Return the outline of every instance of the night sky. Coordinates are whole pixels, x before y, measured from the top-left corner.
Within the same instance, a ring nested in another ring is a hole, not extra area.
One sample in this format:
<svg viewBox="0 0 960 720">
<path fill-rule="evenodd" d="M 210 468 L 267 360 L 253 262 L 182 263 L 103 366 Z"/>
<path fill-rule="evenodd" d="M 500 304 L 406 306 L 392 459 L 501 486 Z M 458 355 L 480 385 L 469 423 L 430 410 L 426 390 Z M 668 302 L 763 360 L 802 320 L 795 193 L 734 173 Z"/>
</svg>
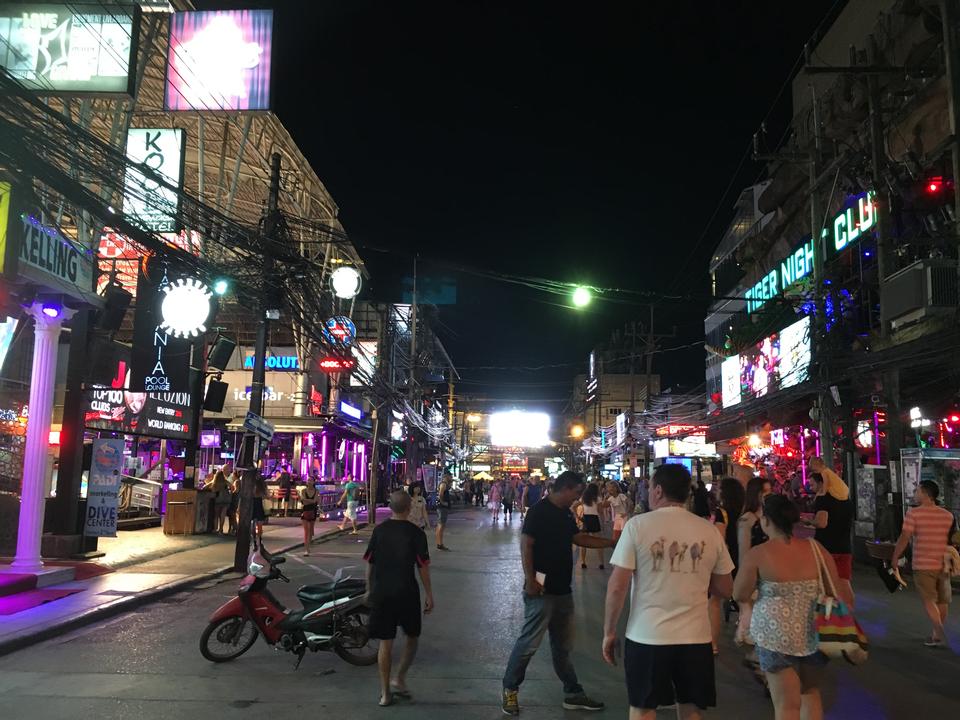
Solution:
<svg viewBox="0 0 960 720">
<path fill-rule="evenodd" d="M 736 173 L 756 129 L 766 117 L 771 137 L 779 137 L 790 116 L 789 89 L 773 104 L 803 48 L 836 0 L 807 0 L 802 3 L 729 2 L 602 2 L 580 3 L 340 0 L 234 2 L 197 2 L 199 8 L 274 7 L 274 108 L 341 208 L 341 220 L 372 271 L 374 297 L 393 301 L 401 274 L 411 274 L 413 253 L 420 255 L 420 273 L 440 272 L 430 261 L 468 266 L 485 271 L 659 292 L 673 290 L 706 296 L 706 260 L 722 234 L 739 190 L 756 179 L 761 168 L 748 159 Z M 539 401 L 546 410 L 560 411 L 571 393 L 573 375 L 584 371 L 589 350 L 628 320 L 646 318 L 646 308 L 595 302 L 587 313 L 566 308 L 567 298 L 471 275 L 458 275 L 458 304 L 442 308 L 440 335 L 464 379 L 457 394 Z M 677 328 L 676 346 L 703 339 L 704 301 L 658 306 L 658 329 Z M 703 382 L 703 351 L 697 348 L 659 356 L 654 368 L 670 383 L 696 388 Z M 539 371 L 479 371 L 476 366 L 537 366 L 560 365 Z M 736 178 L 712 225 L 709 221 L 734 174 Z"/>
</svg>

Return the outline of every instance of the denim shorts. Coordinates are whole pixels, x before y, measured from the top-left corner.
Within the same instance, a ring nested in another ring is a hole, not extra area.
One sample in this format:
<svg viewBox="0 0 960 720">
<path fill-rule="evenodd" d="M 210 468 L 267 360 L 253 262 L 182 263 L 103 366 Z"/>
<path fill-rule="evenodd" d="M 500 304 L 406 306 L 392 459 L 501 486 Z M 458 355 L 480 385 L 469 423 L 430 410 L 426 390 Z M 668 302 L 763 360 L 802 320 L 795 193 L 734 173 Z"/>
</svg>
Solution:
<svg viewBox="0 0 960 720">
<path fill-rule="evenodd" d="M 823 668 L 829 661 L 829 657 L 818 651 L 811 655 L 805 656 L 796 656 L 788 655 L 757 646 L 756 650 L 761 670 L 770 673 L 776 673 L 789 668 L 799 671 L 802 667 L 807 668 Z"/>
</svg>

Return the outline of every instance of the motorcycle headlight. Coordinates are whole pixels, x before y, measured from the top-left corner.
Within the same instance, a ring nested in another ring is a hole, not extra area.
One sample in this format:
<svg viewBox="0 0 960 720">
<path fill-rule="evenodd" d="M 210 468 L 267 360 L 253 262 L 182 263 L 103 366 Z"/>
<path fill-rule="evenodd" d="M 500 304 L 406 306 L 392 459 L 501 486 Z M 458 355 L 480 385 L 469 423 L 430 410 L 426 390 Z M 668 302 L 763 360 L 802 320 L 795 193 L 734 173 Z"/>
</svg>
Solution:
<svg viewBox="0 0 960 720">
<path fill-rule="evenodd" d="M 265 567 L 265 566 L 257 562 L 252 560 L 248 567 L 248 573 L 256 577 L 260 576 Z"/>
</svg>

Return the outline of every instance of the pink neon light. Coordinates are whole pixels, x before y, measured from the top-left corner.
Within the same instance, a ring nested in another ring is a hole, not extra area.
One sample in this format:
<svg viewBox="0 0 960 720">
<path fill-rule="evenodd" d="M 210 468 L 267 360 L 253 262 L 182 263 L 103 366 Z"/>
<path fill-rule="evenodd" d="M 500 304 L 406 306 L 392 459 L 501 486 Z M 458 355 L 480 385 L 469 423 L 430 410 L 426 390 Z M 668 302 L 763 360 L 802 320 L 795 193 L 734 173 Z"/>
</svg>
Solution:
<svg viewBox="0 0 960 720">
<path fill-rule="evenodd" d="M 800 451 L 802 480 L 802 484 L 805 489 L 807 486 L 807 462 L 805 452 L 805 434 L 802 427 L 799 434 L 800 438 Z"/>
<path fill-rule="evenodd" d="M 874 440 L 876 464 L 881 466 L 880 430 L 879 432 L 879 416 L 877 411 L 874 411 L 873 415 L 874 433 Z"/>
<path fill-rule="evenodd" d="M 365 483 L 366 471 L 365 448 L 365 444 L 359 444 L 359 452 L 362 459 L 360 466 L 360 481 L 363 486 Z"/>
<path fill-rule="evenodd" d="M 354 442 L 353 462 L 352 467 L 352 478 L 357 478 L 357 473 L 358 453 L 357 451 L 358 443 Z"/>
</svg>

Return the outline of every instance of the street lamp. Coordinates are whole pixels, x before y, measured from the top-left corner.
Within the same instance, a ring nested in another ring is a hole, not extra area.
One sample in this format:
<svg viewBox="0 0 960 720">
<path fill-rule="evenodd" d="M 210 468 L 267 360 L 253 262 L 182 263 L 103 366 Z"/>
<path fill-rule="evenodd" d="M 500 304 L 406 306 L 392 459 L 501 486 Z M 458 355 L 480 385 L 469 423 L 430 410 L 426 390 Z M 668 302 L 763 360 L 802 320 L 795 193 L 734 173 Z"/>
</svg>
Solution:
<svg viewBox="0 0 960 720">
<path fill-rule="evenodd" d="M 580 308 L 586 307 L 591 302 L 592 296 L 589 289 L 583 286 L 579 286 L 575 288 L 572 296 L 572 300 L 575 307 Z"/>
<path fill-rule="evenodd" d="M 466 416 L 467 422 L 474 424 L 479 423 L 482 419 L 480 415 L 476 413 L 471 413 Z"/>
<path fill-rule="evenodd" d="M 578 423 L 571 426 L 570 431 L 570 437 L 578 439 L 583 437 L 585 433 L 585 429 L 583 425 Z"/>
</svg>

